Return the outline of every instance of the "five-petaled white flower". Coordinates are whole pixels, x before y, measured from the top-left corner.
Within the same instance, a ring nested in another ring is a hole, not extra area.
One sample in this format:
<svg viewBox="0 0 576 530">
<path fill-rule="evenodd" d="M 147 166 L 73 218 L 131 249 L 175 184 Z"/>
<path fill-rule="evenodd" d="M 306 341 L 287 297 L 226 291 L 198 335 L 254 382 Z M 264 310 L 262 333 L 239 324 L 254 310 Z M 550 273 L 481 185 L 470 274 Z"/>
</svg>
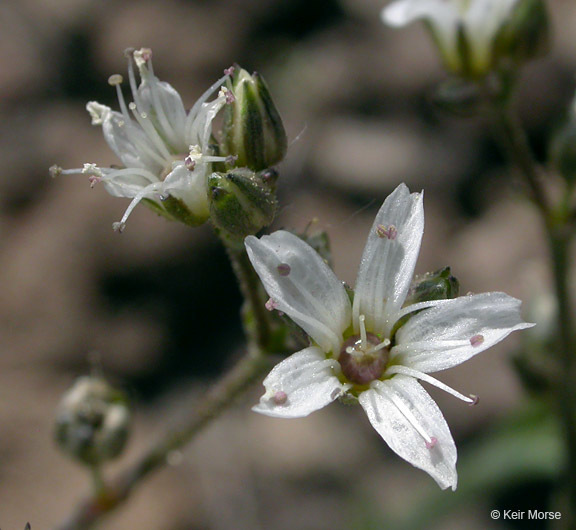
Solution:
<svg viewBox="0 0 576 530">
<path fill-rule="evenodd" d="M 465 396 L 427 374 L 456 366 L 500 341 L 513 331 L 533 326 L 520 318 L 520 300 L 498 292 L 470 295 L 448 300 L 423 302 L 403 307 L 411 282 L 423 232 L 424 220 L 422 193 L 411 193 L 403 183 L 386 200 L 377 215 L 369 235 L 362 258 L 352 304 L 344 287 L 320 256 L 301 239 L 286 231 L 279 231 L 259 239 L 250 235 L 245 241 L 249 257 L 271 299 L 266 307 L 284 312 L 312 338 L 312 344 L 278 364 L 264 380 L 265 393 L 253 410 L 266 415 L 287 418 L 303 417 L 341 397 L 357 398 L 375 429 L 397 454 L 415 466 L 428 472 L 442 488 L 457 488 L 456 447 L 440 409 L 417 380 L 427 382 L 471 404 L 476 403 L 477 398 Z M 411 316 L 400 328 L 398 323 L 406 314 Z"/>
<path fill-rule="evenodd" d="M 428 22 L 439 47 L 447 68 L 457 73 L 467 72 L 476 75 L 484 75 L 492 65 L 493 47 L 497 34 L 509 17 L 512 9 L 518 0 L 397 0 L 382 10 L 382 18 L 385 23 L 394 26 L 403 26 L 415 20 L 422 19 Z"/>
<path fill-rule="evenodd" d="M 187 113 L 180 96 L 171 85 L 158 79 L 154 74 L 150 49 L 143 48 L 138 50 L 127 50 L 129 83 L 131 88 L 133 102 L 126 104 L 121 88 L 122 76 L 117 74 L 109 77 L 109 83 L 116 87 L 120 108 L 120 113 L 92 100 L 86 107 L 92 118 L 92 125 L 101 125 L 106 140 L 110 147 L 123 163 L 123 168 L 110 168 L 100 167 L 95 164 L 84 164 L 84 168 L 64 170 L 56 166 L 51 167 L 52 175 L 81 173 L 88 176 L 91 183 L 101 182 L 112 196 L 133 198 L 120 222 L 114 224 L 115 229 L 121 232 L 130 213 L 141 200 L 148 199 L 154 201 L 153 205 L 158 212 L 193 225 L 201 224 L 208 219 L 209 205 L 206 188 L 206 179 L 211 170 L 211 162 L 227 160 L 211 152 L 210 140 L 212 132 L 212 121 L 223 106 L 233 101 L 233 94 L 221 85 L 228 79 L 231 69 L 207 90 Z M 142 83 L 137 86 L 133 63 L 138 67 Z M 218 95 L 212 102 L 207 100 L 220 88 Z"/>
</svg>

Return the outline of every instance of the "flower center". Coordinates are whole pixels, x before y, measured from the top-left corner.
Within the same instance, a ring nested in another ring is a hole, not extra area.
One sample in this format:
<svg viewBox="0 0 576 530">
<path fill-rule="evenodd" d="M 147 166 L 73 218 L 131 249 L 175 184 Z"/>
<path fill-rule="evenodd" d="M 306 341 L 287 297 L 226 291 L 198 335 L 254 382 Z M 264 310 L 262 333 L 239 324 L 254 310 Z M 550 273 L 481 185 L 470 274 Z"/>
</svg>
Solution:
<svg viewBox="0 0 576 530">
<path fill-rule="evenodd" d="M 366 332 L 364 322 L 364 316 L 360 314 L 360 322 L 361 334 L 353 336 L 346 340 L 343 344 L 338 358 L 343 374 L 350 382 L 361 385 L 365 385 L 380 378 L 386 367 L 389 357 L 389 340 L 381 341 L 376 335 Z"/>
</svg>

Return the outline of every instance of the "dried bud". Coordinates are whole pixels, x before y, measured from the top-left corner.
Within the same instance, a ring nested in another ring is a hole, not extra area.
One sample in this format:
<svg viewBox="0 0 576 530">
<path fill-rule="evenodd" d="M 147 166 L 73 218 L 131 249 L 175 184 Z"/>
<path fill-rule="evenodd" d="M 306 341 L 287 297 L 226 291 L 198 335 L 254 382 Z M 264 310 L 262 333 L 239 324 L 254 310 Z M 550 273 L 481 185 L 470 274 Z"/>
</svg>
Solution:
<svg viewBox="0 0 576 530">
<path fill-rule="evenodd" d="M 114 458 L 122 452 L 129 433 L 130 419 L 130 412 L 125 394 L 112 387 L 101 377 L 86 376 L 77 379 L 72 387 L 63 397 L 57 410 L 55 438 L 62 450 L 87 465 L 93 466 Z"/>
<path fill-rule="evenodd" d="M 406 306 L 416 303 L 435 300 L 449 299 L 456 298 L 459 293 L 459 283 L 457 279 L 451 275 L 450 267 L 445 267 L 434 272 L 425 274 L 416 278 L 412 284 L 405 303 Z"/>
<path fill-rule="evenodd" d="M 274 182 L 268 182 L 262 177 L 263 173 L 256 173 L 246 168 L 237 168 L 225 174 L 213 173 L 209 178 L 208 184 L 210 199 L 210 206 L 211 218 L 214 225 L 226 234 L 242 241 L 245 236 L 255 233 L 273 221 L 277 205 L 277 201 L 273 189 Z"/>
<path fill-rule="evenodd" d="M 232 77 L 232 90 L 235 100 L 225 108 L 223 150 L 225 154 L 237 156 L 237 167 L 247 167 L 255 171 L 261 171 L 280 162 L 285 156 L 287 149 L 287 139 L 282 121 L 263 78 L 257 73 L 250 75 L 243 69 L 237 67 Z"/>
<path fill-rule="evenodd" d="M 550 21 L 544 0 L 519 0 L 513 8 L 505 24 L 501 27 L 494 44 L 495 55 L 508 58 L 517 63 L 532 59 L 546 53 L 549 47 L 550 39 Z"/>
</svg>

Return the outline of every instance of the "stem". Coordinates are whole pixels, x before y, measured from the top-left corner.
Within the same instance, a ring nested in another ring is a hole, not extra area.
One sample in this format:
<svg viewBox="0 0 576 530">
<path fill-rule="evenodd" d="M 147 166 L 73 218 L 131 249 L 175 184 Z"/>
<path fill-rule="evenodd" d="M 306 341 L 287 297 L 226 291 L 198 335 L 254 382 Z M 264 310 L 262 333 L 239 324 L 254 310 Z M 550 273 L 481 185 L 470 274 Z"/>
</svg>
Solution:
<svg viewBox="0 0 576 530">
<path fill-rule="evenodd" d="M 254 328 L 251 327 L 245 323 L 245 332 L 247 336 L 252 338 L 257 346 L 263 351 L 268 351 L 271 337 L 270 318 L 269 312 L 265 307 L 265 301 L 262 297 L 261 283 L 251 264 L 244 246 L 238 247 L 228 244 L 225 238 L 222 238 L 240 286 L 241 291 L 253 316 Z"/>
<path fill-rule="evenodd" d="M 530 189 L 531 197 L 541 214 L 549 248 L 550 257 L 552 264 L 555 294 L 557 302 L 559 337 L 559 360 L 561 367 L 561 382 L 556 387 L 558 406 L 564 428 L 567 456 L 567 460 L 562 478 L 563 504 L 561 527 L 568 529 L 576 528 L 576 344 L 574 330 L 573 310 L 569 286 L 570 257 L 569 252 L 572 236 L 571 221 L 564 213 L 565 207 L 560 205 L 563 211 L 559 213 L 551 208 L 542 184 L 542 171 L 531 151 L 524 131 L 516 116 L 512 111 L 509 98 L 499 100 L 490 98 L 493 117 L 504 149 L 510 160 L 517 168 Z"/>
<path fill-rule="evenodd" d="M 171 430 L 138 459 L 135 463 L 122 472 L 103 490 L 87 497 L 77 505 L 71 516 L 59 526 L 59 530 L 84 530 L 90 528 L 104 516 L 125 502 L 133 491 L 149 474 L 165 465 L 171 452 L 181 448 L 191 441 L 200 431 L 224 410 L 257 379 L 272 367 L 273 361 L 271 356 L 262 354 L 259 350 L 254 349 L 245 356 L 220 380 L 210 389 L 202 401 L 190 408 L 195 411 L 192 416 L 183 420 L 175 429 Z"/>
</svg>

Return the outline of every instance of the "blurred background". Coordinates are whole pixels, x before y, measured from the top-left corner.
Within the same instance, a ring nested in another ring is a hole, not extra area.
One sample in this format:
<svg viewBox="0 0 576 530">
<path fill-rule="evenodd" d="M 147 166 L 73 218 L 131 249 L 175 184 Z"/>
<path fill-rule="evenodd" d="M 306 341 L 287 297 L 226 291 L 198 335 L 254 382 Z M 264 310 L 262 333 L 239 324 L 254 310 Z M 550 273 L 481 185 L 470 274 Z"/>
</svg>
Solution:
<svg viewBox="0 0 576 530">
<path fill-rule="evenodd" d="M 240 297 L 224 254 L 208 226 L 192 229 L 163 220 L 144 207 L 137 208 L 121 236 L 111 230 L 128 205 L 78 175 L 49 179 L 48 166 L 79 167 L 84 163 L 117 164 L 98 127 L 92 127 L 84 104 L 92 99 L 118 108 L 107 77 L 125 71 L 125 47 L 152 47 L 156 74 L 179 90 L 187 107 L 234 61 L 265 76 L 284 120 L 292 147 L 281 168 L 279 227 L 328 230 L 337 274 L 353 286 L 367 231 L 382 200 L 402 180 L 414 191 L 425 189 L 426 228 L 417 273 L 450 265 L 464 292 L 504 291 L 523 300 L 526 319 L 541 322 L 532 334 L 544 333 L 549 309 L 547 263 L 539 222 L 532 208 L 523 201 L 485 122 L 445 117 L 429 103 L 432 91 L 445 75 L 421 25 L 399 31 L 385 27 L 378 17 L 385 0 L 166 0 L 8 0 L 0 3 L 0 196 L 0 528 L 19 530 L 29 521 L 34 530 L 50 528 L 63 520 L 89 485 L 86 471 L 60 454 L 53 443 L 54 412 L 60 398 L 78 376 L 88 373 L 95 357 L 107 377 L 124 387 L 135 403 L 134 431 L 126 454 L 109 469 L 122 468 L 162 432 L 171 409 L 185 408 L 241 354 Z M 513 359 L 521 347 L 520 334 L 439 378 L 460 391 L 480 395 L 480 404 L 473 408 L 430 388 L 446 417 L 459 447 L 460 484 L 457 493 L 441 492 L 430 477 L 397 458 L 371 428 L 361 408 L 335 404 L 304 419 L 287 421 L 258 416 L 249 410 L 261 393 L 259 385 L 198 437 L 194 443 L 138 489 L 130 502 L 102 524 L 101 529 L 192 530 L 447 528 L 545 528 L 542 522 L 491 521 L 490 509 L 551 509 L 553 480 L 562 462 L 556 428 L 535 404 L 514 369 Z M 576 4 L 559 0 L 549 2 L 555 31 L 552 54 L 526 67 L 519 104 L 521 113 L 538 156 L 546 155 L 548 131 L 559 123 L 574 93 Z"/>
</svg>

